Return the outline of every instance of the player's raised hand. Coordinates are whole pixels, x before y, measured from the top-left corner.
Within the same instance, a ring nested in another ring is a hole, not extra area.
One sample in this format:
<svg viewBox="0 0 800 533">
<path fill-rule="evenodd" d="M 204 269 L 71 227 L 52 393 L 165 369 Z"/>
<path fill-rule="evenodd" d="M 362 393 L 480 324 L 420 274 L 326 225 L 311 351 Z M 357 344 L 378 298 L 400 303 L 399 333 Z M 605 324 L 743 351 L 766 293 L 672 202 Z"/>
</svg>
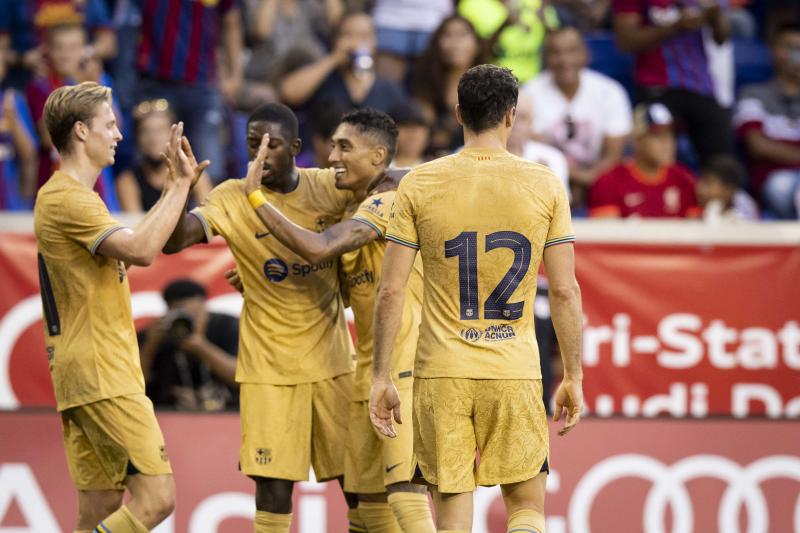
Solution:
<svg viewBox="0 0 800 533">
<path fill-rule="evenodd" d="M 267 132 L 262 138 L 258 151 L 254 160 L 249 163 L 247 174 L 245 181 L 245 195 L 260 189 L 264 162 L 266 158 L 268 146 L 270 141 L 270 136 Z"/>
<path fill-rule="evenodd" d="M 181 141 L 183 132 L 183 122 L 171 125 L 170 136 L 166 149 L 161 155 L 169 169 L 166 187 L 169 187 L 181 182 L 185 181 L 191 184 L 194 174 L 194 170 L 187 156 L 183 150 Z"/>
<path fill-rule="evenodd" d="M 369 407 L 370 419 L 373 425 L 384 435 L 388 437 L 397 437 L 392 423 L 392 419 L 402 425 L 400 406 L 400 402 L 398 392 L 393 382 L 389 381 L 373 381 L 369 398 Z"/>
<path fill-rule="evenodd" d="M 582 382 L 568 379 L 564 379 L 558 388 L 555 398 L 555 411 L 553 417 L 553 421 L 559 421 L 565 415 L 565 423 L 558 433 L 561 437 L 574 428 L 580 420 L 583 400 L 582 386 Z"/>
<path fill-rule="evenodd" d="M 181 148 L 188 158 L 190 166 L 194 167 L 194 176 L 191 183 L 191 187 L 193 188 L 205 170 L 210 164 L 210 160 L 205 160 L 199 164 L 198 164 L 188 139 L 187 137 L 183 136 L 181 138 Z"/>
<path fill-rule="evenodd" d="M 244 291 L 243 283 L 237 269 L 233 268 L 228 270 L 224 272 L 224 276 L 227 282 L 235 289 L 243 295 Z"/>
</svg>

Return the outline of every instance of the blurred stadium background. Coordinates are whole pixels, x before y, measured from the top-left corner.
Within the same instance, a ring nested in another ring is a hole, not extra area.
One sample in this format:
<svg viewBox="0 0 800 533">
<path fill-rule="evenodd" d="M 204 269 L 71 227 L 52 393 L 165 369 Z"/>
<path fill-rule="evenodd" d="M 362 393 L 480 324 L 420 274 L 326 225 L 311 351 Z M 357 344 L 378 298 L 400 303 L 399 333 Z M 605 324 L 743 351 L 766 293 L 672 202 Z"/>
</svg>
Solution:
<svg viewBox="0 0 800 533">
<path fill-rule="evenodd" d="M 602 140 L 621 138 L 621 152 L 603 168 L 592 167 L 609 153 L 582 154 L 574 145 L 602 116 L 575 117 L 569 109 L 544 130 L 538 120 L 553 103 L 534 89 L 522 90 L 534 101 L 519 142 L 545 144 L 557 150 L 573 192 L 578 279 L 583 290 L 586 418 L 568 438 L 552 437 L 547 509 L 549 533 L 663 532 L 800 533 L 800 227 L 794 195 L 800 201 L 800 31 L 790 29 L 782 57 L 773 37 L 782 25 L 800 17 L 798 2 L 727 0 L 720 7 L 732 30 L 721 48 L 708 43 L 708 59 L 688 66 L 712 72 L 716 99 L 728 123 L 718 136 L 732 138 L 728 156 L 740 162 L 744 180 L 722 181 L 750 198 L 755 212 L 698 191 L 681 217 L 604 219 L 593 216 L 592 183 L 607 170 L 633 156 L 630 128 L 601 134 Z M 619 49 L 613 19 L 637 6 L 649 25 L 653 6 L 668 14 L 700 6 L 694 1 L 501 1 L 165 0 L 0 0 L 0 77 L 4 78 L 0 132 L 0 403 L 0 533 L 71 531 L 77 502 L 67 472 L 44 348 L 31 208 L 37 186 L 57 164 L 40 124 L 43 101 L 56 86 L 92 78 L 113 85 L 126 140 L 114 168 L 99 183 L 98 192 L 123 221 L 134 224 L 160 185 L 150 146 L 161 130 L 150 118 L 166 110 L 191 124 L 203 157 L 215 158 L 208 186 L 243 172 L 247 157 L 243 131 L 247 114 L 260 103 L 282 99 L 301 117 L 305 167 L 322 163 L 332 120 L 357 102 L 344 83 L 358 64 L 367 71 L 367 102 L 393 114 L 401 127 L 402 166 L 449 153 L 460 146 L 450 118 L 448 84 L 435 69 L 454 74 L 481 58 L 520 67 L 527 83 L 555 68 L 541 57 L 547 30 L 566 25 L 580 29 L 590 68 L 622 84 L 627 108 L 642 100 L 642 58 Z M 178 484 L 177 512 L 156 532 L 225 533 L 251 530 L 253 484 L 237 472 L 239 429 L 234 393 L 221 403 L 156 402 Z M 140 331 L 166 312 L 161 290 L 175 278 L 190 278 L 205 287 L 209 311 L 238 317 L 242 301 L 221 276 L 234 262 L 223 241 L 215 241 L 130 271 L 133 311 Z M 338 487 L 307 482 L 296 491 L 295 533 L 343 531 L 346 510 Z M 545 279 L 535 301 L 537 330 L 551 390 L 559 378 L 558 354 L 548 319 Z M 478 490 L 474 532 L 504 532 L 505 520 L 498 488 Z M 708 159 L 691 141 L 690 122 L 676 113 L 677 159 L 694 179 L 706 174 Z M 796 92 L 785 93 L 784 116 L 752 84 L 780 82 L 791 88 L 794 75 Z M 475 24 L 466 36 L 435 31 L 456 10 Z M 296 85 L 298 71 L 329 61 L 330 65 L 313 87 Z M 753 130 L 785 148 L 773 161 L 752 145 Z M 785 188 L 769 188 L 765 166 L 795 176 Z M 523 32 L 519 41 L 499 38 L 510 27 Z M 350 10 L 363 10 L 373 18 L 354 22 Z M 348 30 L 355 35 L 349 48 L 339 42 Z M 369 58 L 350 62 L 351 53 Z M 346 52 L 337 63 L 337 46 Z"/>
</svg>

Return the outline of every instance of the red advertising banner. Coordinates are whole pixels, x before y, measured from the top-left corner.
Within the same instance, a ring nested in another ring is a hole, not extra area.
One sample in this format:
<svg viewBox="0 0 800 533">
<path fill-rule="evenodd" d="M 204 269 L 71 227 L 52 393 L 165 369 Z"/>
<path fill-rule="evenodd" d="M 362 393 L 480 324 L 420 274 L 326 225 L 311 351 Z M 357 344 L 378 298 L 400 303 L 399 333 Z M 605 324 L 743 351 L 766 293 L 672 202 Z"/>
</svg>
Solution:
<svg viewBox="0 0 800 533">
<path fill-rule="evenodd" d="M 720 531 L 727 533 L 800 533 L 800 423 L 786 421 L 598 420 L 585 420 L 565 438 L 552 437 L 546 509 L 548 533 L 664 532 L 685 533 Z M 235 414 L 206 415 L 159 413 L 159 420 L 164 432 L 177 484 L 176 512 L 155 533 L 228 533 L 251 531 L 254 512 L 253 483 L 236 471 L 239 429 Z M 51 412 L 0 412 L 0 532 L 52 533 L 72 530 L 76 516 L 76 497 L 67 473 L 58 416 Z M 292 533 L 337 533 L 346 530 L 346 507 L 336 483 L 318 484 L 312 482 L 297 484 Z M 498 488 L 480 488 L 475 496 L 474 533 L 504 533 L 505 514 Z"/>
<path fill-rule="evenodd" d="M 785 246 L 668 246 L 581 244 L 577 246 L 576 269 L 582 292 L 585 318 L 583 353 L 587 407 L 597 415 L 700 417 L 712 415 L 800 417 L 800 248 Z"/>
<path fill-rule="evenodd" d="M 699 417 L 722 415 L 800 418 L 800 246 L 723 246 L 580 243 L 576 246 L 578 278 L 582 288 L 585 319 L 583 350 L 586 406 L 595 415 Z M 0 279 L 4 280 L 0 298 L 0 409 L 54 404 L 44 348 L 34 238 L 29 234 L 0 233 Z M 159 257 L 151 268 L 132 268 L 129 273 L 134 317 L 139 323 L 158 315 L 165 309 L 159 294 L 165 283 L 177 277 L 191 277 L 207 286 L 212 309 L 239 315 L 241 300 L 223 280 L 222 273 L 234 263 L 222 240 L 207 245 L 193 247 L 176 255 Z"/>
</svg>

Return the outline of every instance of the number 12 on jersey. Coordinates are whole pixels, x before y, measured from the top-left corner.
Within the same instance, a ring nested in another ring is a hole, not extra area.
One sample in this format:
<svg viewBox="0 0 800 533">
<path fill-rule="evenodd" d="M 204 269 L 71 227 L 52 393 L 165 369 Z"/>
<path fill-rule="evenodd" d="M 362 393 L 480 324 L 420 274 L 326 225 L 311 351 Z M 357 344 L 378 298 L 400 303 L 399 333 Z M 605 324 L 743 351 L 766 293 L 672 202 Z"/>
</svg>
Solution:
<svg viewBox="0 0 800 533">
<path fill-rule="evenodd" d="M 523 315 L 524 302 L 512 302 L 508 301 L 528 271 L 531 259 L 531 243 L 526 237 L 519 233 L 511 231 L 498 231 L 485 236 L 485 249 L 487 253 L 495 249 L 506 248 L 513 251 L 514 259 L 508 271 L 485 301 L 483 311 L 484 319 L 517 320 Z M 457 257 L 459 270 L 460 316 L 461 320 L 479 320 L 478 283 L 477 232 L 463 232 L 454 238 L 444 242 L 445 258 Z"/>
</svg>

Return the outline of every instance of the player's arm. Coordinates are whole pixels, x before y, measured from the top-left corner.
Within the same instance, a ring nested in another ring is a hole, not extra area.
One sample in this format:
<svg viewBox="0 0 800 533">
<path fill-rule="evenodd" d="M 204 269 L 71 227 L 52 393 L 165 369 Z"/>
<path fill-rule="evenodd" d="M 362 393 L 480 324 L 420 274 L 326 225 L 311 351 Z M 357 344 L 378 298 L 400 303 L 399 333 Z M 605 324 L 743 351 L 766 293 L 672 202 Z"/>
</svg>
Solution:
<svg viewBox="0 0 800 533">
<path fill-rule="evenodd" d="M 172 126 L 170 141 L 163 156 L 167 163 L 169 171 L 164 193 L 156 204 L 133 230 L 126 229 L 112 233 L 98 246 L 97 253 L 109 257 L 118 259 L 126 263 L 141 266 L 150 265 L 162 249 L 181 216 L 194 180 L 208 165 L 208 160 L 198 165 L 190 160 L 184 149 L 190 151 L 189 143 L 183 136 L 183 123 Z"/>
<path fill-rule="evenodd" d="M 162 251 L 166 254 L 172 254 L 177 253 L 185 248 L 204 241 L 206 237 L 204 229 L 197 217 L 186 212 L 184 207 L 184 211 L 178 221 L 174 229 L 167 240 Z"/>
<path fill-rule="evenodd" d="M 321 262 L 359 248 L 379 238 L 378 232 L 366 224 L 355 220 L 348 220 L 335 224 L 321 233 L 313 232 L 294 223 L 268 202 L 260 191 L 261 171 L 269 142 L 269 134 L 264 134 L 256 158 L 249 166 L 244 191 L 266 228 L 283 244 L 312 264 L 317 264 Z"/>
<path fill-rule="evenodd" d="M 391 365 L 393 348 L 401 322 L 406 286 L 416 258 L 417 249 L 389 241 L 384 256 L 380 285 L 379 285 L 375 304 L 372 382 L 369 403 L 370 417 L 373 424 L 386 436 L 393 437 L 397 435 L 392 426 L 392 418 L 402 424 L 399 398 L 391 377 Z"/>
<path fill-rule="evenodd" d="M 206 237 L 205 231 L 199 219 L 186 211 L 188 206 L 188 196 L 183 211 L 162 250 L 166 254 L 171 254 L 176 253 L 192 245 L 205 241 Z M 203 196 L 207 195 L 210 188 L 210 183 L 206 184 L 209 180 L 207 175 L 204 171 L 206 165 L 198 169 L 193 180 L 192 185 L 193 190 L 196 194 L 198 185 L 203 191 Z M 184 146 L 190 161 L 195 163 L 196 159 L 188 142 L 187 141 Z"/>
<path fill-rule="evenodd" d="M 582 391 L 581 345 L 582 329 L 581 292 L 575 276 L 574 265 L 574 249 L 573 244 L 567 243 L 545 247 L 543 258 L 548 280 L 551 315 L 561 352 L 564 371 L 563 380 L 557 391 L 554 420 L 559 420 L 562 415 L 562 410 L 566 410 L 566 418 L 564 427 L 558 433 L 563 436 L 576 425 L 580 418 L 583 398 Z"/>
</svg>

